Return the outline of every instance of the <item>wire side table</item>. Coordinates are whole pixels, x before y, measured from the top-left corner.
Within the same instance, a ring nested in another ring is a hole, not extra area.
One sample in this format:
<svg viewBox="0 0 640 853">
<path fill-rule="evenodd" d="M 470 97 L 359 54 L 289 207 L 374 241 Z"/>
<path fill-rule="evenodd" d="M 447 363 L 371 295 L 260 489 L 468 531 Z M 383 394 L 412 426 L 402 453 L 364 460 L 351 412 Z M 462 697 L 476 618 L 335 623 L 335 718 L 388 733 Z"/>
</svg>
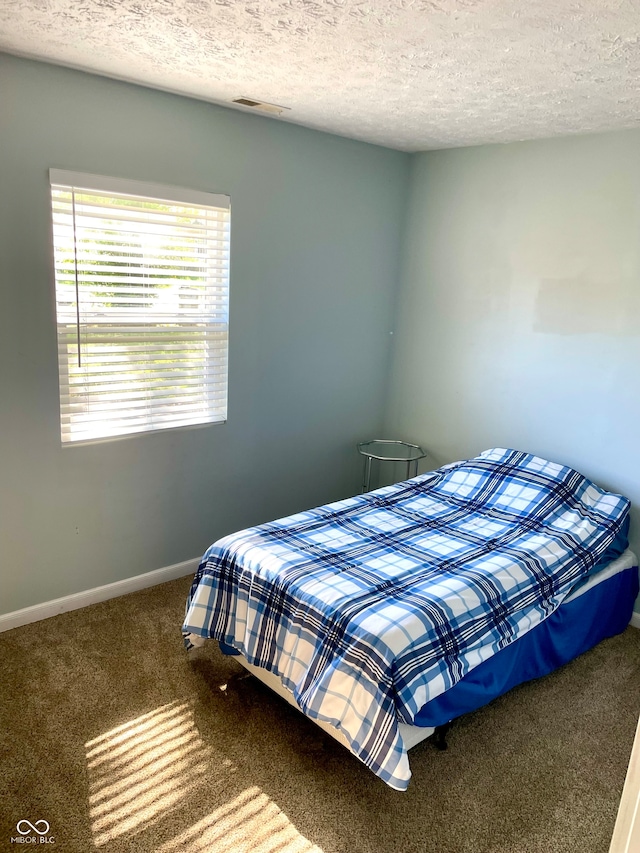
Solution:
<svg viewBox="0 0 640 853">
<path fill-rule="evenodd" d="M 426 452 L 418 445 L 399 440 L 390 440 L 376 439 L 357 444 L 358 452 L 365 457 L 362 489 L 362 493 L 370 491 L 372 459 L 388 462 L 405 462 L 407 466 L 407 479 L 417 476 L 418 460 L 427 456 Z M 411 471 L 413 466 L 413 474 Z"/>
</svg>

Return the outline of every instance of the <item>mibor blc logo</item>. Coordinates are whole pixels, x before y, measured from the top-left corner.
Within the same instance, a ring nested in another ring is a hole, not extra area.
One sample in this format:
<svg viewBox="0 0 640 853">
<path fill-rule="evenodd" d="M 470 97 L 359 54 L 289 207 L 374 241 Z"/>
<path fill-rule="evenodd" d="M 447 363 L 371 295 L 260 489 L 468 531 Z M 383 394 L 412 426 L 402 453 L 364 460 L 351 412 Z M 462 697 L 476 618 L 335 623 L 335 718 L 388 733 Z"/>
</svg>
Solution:
<svg viewBox="0 0 640 853">
<path fill-rule="evenodd" d="M 49 834 L 50 828 L 50 824 L 45 819 L 36 820 L 34 824 L 25 819 L 20 819 L 16 826 L 17 836 L 11 838 L 11 843 L 26 844 L 55 844 L 55 838 Z"/>
</svg>

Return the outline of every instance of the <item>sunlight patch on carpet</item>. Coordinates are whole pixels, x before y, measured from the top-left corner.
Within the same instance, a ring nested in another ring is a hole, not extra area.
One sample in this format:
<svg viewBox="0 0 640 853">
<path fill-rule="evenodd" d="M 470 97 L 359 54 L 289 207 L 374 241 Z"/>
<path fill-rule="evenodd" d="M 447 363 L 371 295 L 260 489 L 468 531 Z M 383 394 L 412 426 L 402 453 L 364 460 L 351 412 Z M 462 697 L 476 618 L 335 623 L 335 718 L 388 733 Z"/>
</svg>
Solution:
<svg viewBox="0 0 640 853">
<path fill-rule="evenodd" d="M 324 853 L 321 849 L 301 834 L 273 800 L 255 786 L 243 791 L 231 801 L 217 809 L 168 842 L 157 848 L 156 853 Z"/>
<path fill-rule="evenodd" d="M 95 843 L 98 847 L 126 834 L 139 832 L 181 804 L 205 777 L 211 752 L 201 739 L 194 722 L 193 703 L 173 701 L 116 728 L 85 744 L 89 781 L 89 805 L 91 825 Z"/>
</svg>

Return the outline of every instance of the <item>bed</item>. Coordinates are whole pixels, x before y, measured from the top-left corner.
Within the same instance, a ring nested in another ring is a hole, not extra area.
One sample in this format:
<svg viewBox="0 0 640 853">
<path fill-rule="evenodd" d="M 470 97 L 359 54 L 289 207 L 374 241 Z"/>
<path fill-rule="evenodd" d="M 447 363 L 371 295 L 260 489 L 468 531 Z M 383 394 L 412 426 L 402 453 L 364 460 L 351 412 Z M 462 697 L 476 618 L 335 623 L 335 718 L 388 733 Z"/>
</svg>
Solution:
<svg viewBox="0 0 640 853">
<path fill-rule="evenodd" d="M 411 777 L 407 749 L 455 718 L 482 705 L 521 682 L 548 673 L 605 638 L 627 627 L 638 590 L 637 559 L 628 549 L 629 502 L 625 497 L 604 491 L 572 469 L 520 451 L 497 448 L 403 482 L 224 537 L 208 549 L 194 579 L 187 602 L 183 632 L 188 649 L 211 639 L 340 741 L 390 787 L 405 791 Z"/>
</svg>

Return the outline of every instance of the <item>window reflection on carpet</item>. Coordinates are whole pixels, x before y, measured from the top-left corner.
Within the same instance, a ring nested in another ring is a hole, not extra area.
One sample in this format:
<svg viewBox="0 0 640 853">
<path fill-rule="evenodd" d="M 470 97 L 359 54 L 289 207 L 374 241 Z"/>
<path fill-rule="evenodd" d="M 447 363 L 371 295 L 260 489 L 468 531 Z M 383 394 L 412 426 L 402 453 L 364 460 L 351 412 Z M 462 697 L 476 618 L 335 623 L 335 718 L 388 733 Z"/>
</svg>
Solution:
<svg viewBox="0 0 640 853">
<path fill-rule="evenodd" d="M 89 809 L 92 832 L 96 847 L 120 840 L 127 845 L 135 835 L 140 850 L 147 849 L 140 834 L 175 811 L 176 828 L 185 827 L 184 812 L 177 811 L 188 804 L 193 793 L 228 784 L 230 774 L 236 770 L 231 761 L 204 743 L 195 725 L 193 703 L 174 701 L 121 725 L 85 744 L 89 781 Z M 154 848 L 155 853 L 324 853 L 321 849 L 302 835 L 275 802 L 256 786 L 251 786 L 160 846 Z"/>
<path fill-rule="evenodd" d="M 116 728 L 85 744 L 89 779 L 89 804 L 91 825 L 95 844 L 99 846 L 128 833 L 140 831 L 178 806 L 205 778 L 211 751 L 203 742 L 194 724 L 192 703 L 173 701 Z"/>
<path fill-rule="evenodd" d="M 250 787 L 226 804 L 215 810 L 170 841 L 157 848 L 156 853 L 323 853 L 321 849 L 302 835 L 277 805 L 259 787 Z"/>
</svg>

